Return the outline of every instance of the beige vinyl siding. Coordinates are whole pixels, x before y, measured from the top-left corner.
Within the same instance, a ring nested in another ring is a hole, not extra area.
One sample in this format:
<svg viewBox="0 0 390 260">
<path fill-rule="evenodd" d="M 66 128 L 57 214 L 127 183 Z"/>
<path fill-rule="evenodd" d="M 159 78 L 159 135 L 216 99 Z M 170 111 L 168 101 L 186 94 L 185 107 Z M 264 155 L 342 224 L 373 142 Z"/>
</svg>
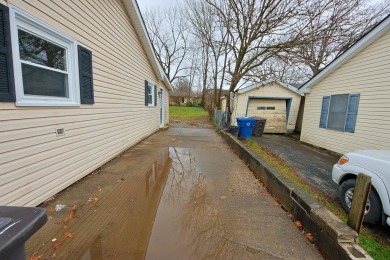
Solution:
<svg viewBox="0 0 390 260">
<path fill-rule="evenodd" d="M 251 96 L 263 97 L 278 98 L 292 98 L 292 101 L 288 120 L 287 127 L 287 132 L 292 132 L 295 128 L 296 121 L 298 113 L 301 97 L 300 95 L 282 86 L 275 82 L 273 82 L 263 86 L 259 88 L 256 88 L 244 93 L 239 93 L 234 101 L 238 103 L 235 106 L 235 111 L 233 111 L 232 119 L 232 123 L 236 124 L 236 118 L 245 116 L 246 111 L 247 107 L 248 97 Z M 251 116 L 250 112 L 247 116 Z"/>
<path fill-rule="evenodd" d="M 311 89 L 311 93 L 307 94 L 305 105 L 305 112 L 303 120 L 301 139 L 302 141 L 342 154 L 353 150 L 364 149 L 389 149 L 390 145 L 390 141 L 389 137 L 390 131 L 390 60 L 390 33 L 388 32 L 354 57 L 341 67 L 329 75 Z M 323 96 L 349 93 L 360 93 L 360 98 L 355 133 L 346 133 L 323 128 L 319 128 L 320 113 Z"/>
<path fill-rule="evenodd" d="M 10 0 L 9 3 L 25 11 L 75 38 L 81 46 L 91 50 L 93 54 L 93 69 L 95 104 L 64 108 L 56 107 L 16 107 L 14 103 L 0 102 L 0 205 L 18 205 L 35 206 L 99 167 L 120 153 L 159 129 L 159 107 L 145 107 L 144 98 L 144 80 L 150 80 L 165 88 L 165 122 L 169 121 L 168 98 L 168 90 L 162 82 L 158 82 L 139 40 L 121 3 L 113 0 L 67 1 L 28 1 Z M 55 128 L 65 128 L 65 135 L 60 137 L 55 136 Z"/>
</svg>

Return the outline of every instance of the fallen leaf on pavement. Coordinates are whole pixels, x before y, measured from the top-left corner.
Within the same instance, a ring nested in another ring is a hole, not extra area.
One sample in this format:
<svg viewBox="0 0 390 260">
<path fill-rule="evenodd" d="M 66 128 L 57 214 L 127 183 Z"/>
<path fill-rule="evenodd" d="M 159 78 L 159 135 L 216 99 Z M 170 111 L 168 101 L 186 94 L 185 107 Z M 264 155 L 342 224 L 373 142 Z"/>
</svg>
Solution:
<svg viewBox="0 0 390 260">
<path fill-rule="evenodd" d="M 54 249 L 59 249 L 61 247 L 62 243 L 62 241 L 58 240 L 55 241 L 55 243 L 54 241 L 52 245 Z"/>
<path fill-rule="evenodd" d="M 306 233 L 305 236 L 311 243 L 312 241 L 313 243 L 314 239 L 311 233 Z"/>
<path fill-rule="evenodd" d="M 41 259 L 42 255 L 38 255 L 38 252 L 35 252 L 34 254 L 30 256 L 29 260 L 37 260 Z"/>
<path fill-rule="evenodd" d="M 75 236 L 73 234 L 69 232 L 65 232 L 64 235 L 65 238 L 72 238 Z"/>
<path fill-rule="evenodd" d="M 73 212 L 69 214 L 68 214 L 64 220 L 65 223 L 72 219 L 76 218 L 75 214 Z"/>
<path fill-rule="evenodd" d="M 294 223 L 298 229 L 302 230 L 302 223 L 299 221 L 295 221 Z"/>
</svg>

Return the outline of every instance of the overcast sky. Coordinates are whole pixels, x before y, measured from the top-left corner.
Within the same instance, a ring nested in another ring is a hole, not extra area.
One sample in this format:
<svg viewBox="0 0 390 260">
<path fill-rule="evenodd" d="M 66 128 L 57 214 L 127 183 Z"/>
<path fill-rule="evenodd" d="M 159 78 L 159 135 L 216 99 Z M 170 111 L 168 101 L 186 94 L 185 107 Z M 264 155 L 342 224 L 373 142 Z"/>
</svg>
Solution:
<svg viewBox="0 0 390 260">
<path fill-rule="evenodd" d="M 172 5 L 176 5 L 177 1 L 182 1 L 180 0 L 137 0 L 139 6 L 141 10 L 142 11 L 143 11 L 147 8 L 160 7 L 164 7 Z"/>
</svg>

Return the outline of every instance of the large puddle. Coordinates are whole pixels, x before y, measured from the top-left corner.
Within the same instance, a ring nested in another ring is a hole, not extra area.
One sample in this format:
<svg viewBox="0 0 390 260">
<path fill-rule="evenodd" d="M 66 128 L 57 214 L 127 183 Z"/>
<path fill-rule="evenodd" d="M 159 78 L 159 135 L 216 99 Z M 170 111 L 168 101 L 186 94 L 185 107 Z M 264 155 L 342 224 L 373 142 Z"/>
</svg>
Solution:
<svg viewBox="0 0 390 260">
<path fill-rule="evenodd" d="M 192 259 L 222 257 L 228 253 L 232 245 L 229 240 L 224 239 L 225 231 L 217 210 L 211 206 L 207 194 L 206 178 L 197 169 L 195 159 L 188 148 L 170 148 L 162 151 L 152 164 L 146 165 L 137 173 L 126 179 L 105 197 L 99 200 L 94 206 L 77 219 L 72 220 L 66 227 L 66 234 L 77 234 L 67 238 L 57 247 L 49 242 L 41 248 L 34 248 L 42 258 L 70 259 Z"/>
<path fill-rule="evenodd" d="M 229 259 L 238 258 L 242 259 L 275 258 L 265 253 L 235 242 L 226 225 L 226 217 L 223 213 L 219 203 L 211 199 L 211 192 L 215 190 L 213 176 L 205 177 L 198 169 L 195 158 L 190 149 L 186 148 L 170 148 L 164 149 L 155 159 L 152 163 L 140 162 L 143 168 L 135 173 L 135 170 L 111 191 L 91 206 L 85 205 L 83 213 L 67 223 L 55 234 L 47 234 L 42 247 L 37 246 L 37 238 L 33 246 L 28 251 L 34 250 L 37 259 L 80 259 L 84 260 L 107 259 Z M 51 240 L 49 236 L 61 238 L 61 242 Z M 114 164 L 113 168 L 121 168 L 122 164 Z"/>
</svg>

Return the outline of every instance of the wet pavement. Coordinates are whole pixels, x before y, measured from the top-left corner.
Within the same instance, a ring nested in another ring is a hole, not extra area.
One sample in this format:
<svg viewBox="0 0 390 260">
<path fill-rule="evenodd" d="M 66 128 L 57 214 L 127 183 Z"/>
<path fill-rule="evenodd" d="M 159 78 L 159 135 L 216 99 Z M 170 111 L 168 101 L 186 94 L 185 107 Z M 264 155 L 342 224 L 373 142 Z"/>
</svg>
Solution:
<svg viewBox="0 0 390 260">
<path fill-rule="evenodd" d="M 261 147 L 268 149 L 288 162 L 298 170 L 298 174 L 303 178 L 311 185 L 318 190 L 324 192 L 332 199 L 338 201 L 338 185 L 332 181 L 331 175 L 333 166 L 338 160 L 340 156 L 333 155 L 310 146 L 292 138 L 284 135 L 276 135 L 266 134 L 261 137 L 254 137 L 253 139 L 258 142 Z"/>
<path fill-rule="evenodd" d="M 243 162 L 232 152 L 222 138 L 212 129 L 169 128 L 152 136 L 130 149 L 42 205 L 47 208 L 49 217 L 48 223 L 26 243 L 27 257 L 34 257 L 40 259 L 289 259 L 321 259 L 321 256 L 297 228 L 281 207 L 259 183 Z M 56 212 L 55 207 L 60 204 L 67 206 L 63 209 Z"/>
</svg>

